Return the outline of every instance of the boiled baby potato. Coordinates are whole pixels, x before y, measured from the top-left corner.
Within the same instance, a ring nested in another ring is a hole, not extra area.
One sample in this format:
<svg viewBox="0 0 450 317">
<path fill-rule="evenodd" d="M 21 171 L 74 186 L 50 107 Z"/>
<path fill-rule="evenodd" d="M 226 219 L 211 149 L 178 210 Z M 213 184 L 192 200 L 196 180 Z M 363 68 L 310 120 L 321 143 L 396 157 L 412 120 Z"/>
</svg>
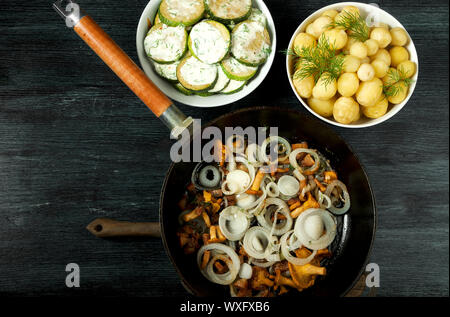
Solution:
<svg viewBox="0 0 450 317">
<path fill-rule="evenodd" d="M 394 84 L 393 87 L 395 87 L 395 88 L 397 92 L 394 96 L 389 96 L 387 100 L 393 104 L 399 104 L 405 100 L 408 94 L 409 90 L 407 85 L 402 81 L 401 81 Z"/>
<path fill-rule="evenodd" d="M 397 70 L 403 75 L 407 78 L 410 78 L 415 75 L 416 71 L 416 64 L 413 62 L 409 60 L 407 61 L 402 62 L 397 66 Z"/>
<path fill-rule="evenodd" d="M 326 16 L 332 18 L 330 19 L 334 19 L 339 12 L 337 10 L 329 9 L 331 10 L 327 10 L 321 14 L 323 15 L 321 16 Z"/>
<path fill-rule="evenodd" d="M 392 40 L 391 44 L 395 46 L 404 46 L 407 44 L 408 40 L 408 36 L 405 30 L 399 27 L 398 27 L 390 29 L 390 33 L 392 38 Z"/>
<path fill-rule="evenodd" d="M 299 74 L 301 70 L 301 68 L 294 73 L 293 79 L 293 83 L 295 87 L 298 94 L 303 98 L 310 98 L 312 94 L 312 91 L 314 87 L 315 83 L 313 76 L 310 76 L 306 78 L 302 79 L 300 79 Z"/>
<path fill-rule="evenodd" d="M 381 117 L 386 114 L 388 107 L 388 102 L 387 98 L 383 95 L 382 95 L 379 101 L 374 106 L 370 107 L 362 107 L 362 113 L 368 118 L 376 119 Z"/>
<path fill-rule="evenodd" d="M 397 69 L 390 67 L 386 75 L 382 78 L 382 82 L 386 85 L 390 85 L 395 84 L 396 80 L 394 80 L 400 76 L 397 70 Z"/>
<path fill-rule="evenodd" d="M 333 115 L 333 109 L 336 98 L 332 98 L 328 100 L 320 100 L 312 97 L 307 100 L 307 102 L 310 108 L 315 112 L 320 115 L 324 117 L 329 117 Z"/>
<path fill-rule="evenodd" d="M 328 29 L 328 27 L 333 21 L 330 17 L 326 16 L 322 16 L 318 18 L 313 22 L 313 28 L 314 32 L 320 36 L 320 35 Z"/>
<path fill-rule="evenodd" d="M 395 67 L 396 67 L 401 63 L 405 61 L 409 60 L 409 54 L 408 50 L 401 46 L 393 46 L 389 51 L 391 58 L 391 65 Z"/>
<path fill-rule="evenodd" d="M 350 48 L 350 55 L 352 55 L 361 59 L 363 59 L 367 57 L 368 52 L 367 47 L 364 43 L 360 42 L 355 42 Z"/>
<path fill-rule="evenodd" d="M 339 78 L 337 83 L 338 89 L 338 91 L 342 96 L 347 97 L 353 96 L 355 94 L 359 87 L 360 82 L 357 75 L 354 73 L 343 73 Z"/>
<path fill-rule="evenodd" d="M 386 76 L 389 69 L 389 67 L 384 61 L 380 59 L 375 59 L 377 60 L 372 61 L 371 65 L 375 71 L 375 77 L 380 78 L 382 78 Z"/>
<path fill-rule="evenodd" d="M 374 78 L 371 80 L 362 82 L 359 87 L 358 91 L 356 93 L 356 98 L 358 102 L 361 106 L 367 107 L 374 106 L 380 98 L 383 92 L 383 82 L 378 78 Z"/>
<path fill-rule="evenodd" d="M 349 124 L 359 119 L 360 115 L 359 113 L 360 109 L 359 104 L 351 97 L 341 97 L 335 101 L 333 112 L 333 116 L 336 121 L 343 124 Z"/>
<path fill-rule="evenodd" d="M 364 42 L 364 43 L 367 48 L 367 56 L 371 56 L 375 55 L 378 51 L 379 49 L 379 45 L 377 41 L 372 39 L 369 39 Z"/>
<path fill-rule="evenodd" d="M 317 82 L 313 89 L 312 94 L 314 98 L 321 100 L 326 100 L 330 99 L 335 96 L 337 89 L 337 84 L 335 79 L 334 79 L 327 83 L 326 76 L 328 76 L 328 74 L 322 74 L 322 75 Z"/>
<path fill-rule="evenodd" d="M 387 50 L 385 49 L 379 49 L 379 51 L 373 56 L 372 57 L 372 61 L 378 59 L 384 61 L 389 67 L 391 64 L 391 56 Z"/>
<path fill-rule="evenodd" d="M 357 74 L 359 79 L 362 81 L 367 81 L 372 80 L 375 76 L 375 71 L 372 65 L 367 63 L 363 63 L 358 70 Z"/>
<path fill-rule="evenodd" d="M 356 73 L 359 68 L 361 63 L 359 58 L 356 57 L 351 55 L 347 55 L 344 57 L 343 66 L 343 71 L 347 73 Z"/>
<path fill-rule="evenodd" d="M 343 48 L 344 48 L 347 43 L 348 38 L 347 33 L 342 29 L 338 28 L 334 28 L 330 30 L 327 30 L 323 33 L 325 38 L 328 42 L 334 49 L 339 50 Z"/>
<path fill-rule="evenodd" d="M 392 39 L 392 37 L 389 31 L 389 30 L 384 27 L 376 27 L 371 31 L 370 35 L 370 39 L 376 40 L 379 44 L 379 48 L 385 48 L 391 43 Z"/>
<path fill-rule="evenodd" d="M 347 43 L 345 47 L 343 49 L 343 53 L 347 55 L 351 54 L 350 53 L 350 49 L 353 44 L 357 42 L 359 42 L 359 41 L 352 37 L 348 37 Z"/>
<path fill-rule="evenodd" d="M 301 52 L 303 48 L 312 47 L 316 46 L 316 39 L 311 35 L 307 33 L 299 33 L 296 37 L 294 41 L 294 50 L 297 55 L 301 56 Z"/>
<path fill-rule="evenodd" d="M 314 23 L 309 24 L 306 28 L 306 31 L 305 32 L 310 35 L 314 37 L 316 40 L 319 36 L 319 35 L 315 33 L 314 27 Z"/>
</svg>

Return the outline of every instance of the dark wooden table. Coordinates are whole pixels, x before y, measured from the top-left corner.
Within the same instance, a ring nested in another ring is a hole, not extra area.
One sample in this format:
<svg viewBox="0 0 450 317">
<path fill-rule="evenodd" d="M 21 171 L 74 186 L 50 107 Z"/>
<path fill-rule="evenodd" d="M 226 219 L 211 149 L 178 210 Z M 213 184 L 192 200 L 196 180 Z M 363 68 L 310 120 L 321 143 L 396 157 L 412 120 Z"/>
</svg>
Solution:
<svg viewBox="0 0 450 317">
<path fill-rule="evenodd" d="M 2 0 L 0 15 L 0 294 L 17 295 L 73 294 L 161 296 L 186 294 L 165 253 L 161 241 L 150 239 L 101 240 L 93 237 L 84 227 L 93 219 L 101 217 L 140 221 L 158 221 L 158 198 L 169 160 L 170 141 L 167 130 L 62 21 L 50 6 L 50 1 L 18 1 Z M 379 214 L 376 238 L 371 260 L 381 268 L 381 286 L 376 293 L 381 296 L 424 296 L 449 295 L 449 124 L 448 45 L 449 9 L 447 1 L 380 1 L 381 7 L 395 16 L 412 35 L 420 58 L 420 77 L 415 93 L 404 110 L 387 122 L 369 129 L 353 130 L 334 128 L 349 141 L 366 168 L 375 192 Z M 79 0 L 81 4 L 136 62 L 135 33 L 138 20 L 148 0 L 109 1 Z M 283 54 L 277 53 L 275 62 L 265 82 L 250 96 L 230 106 L 214 109 L 200 109 L 181 106 L 182 111 L 206 121 L 235 109 L 259 105 L 276 105 L 298 109 L 302 108 L 290 89 L 285 72 Z M 292 34 L 300 22 L 315 10 L 329 3 L 325 1 L 267 1 L 277 26 L 278 50 L 285 49 Z M 73 261 L 81 267 L 81 288 L 69 290 L 65 285 L 65 266 Z"/>
</svg>

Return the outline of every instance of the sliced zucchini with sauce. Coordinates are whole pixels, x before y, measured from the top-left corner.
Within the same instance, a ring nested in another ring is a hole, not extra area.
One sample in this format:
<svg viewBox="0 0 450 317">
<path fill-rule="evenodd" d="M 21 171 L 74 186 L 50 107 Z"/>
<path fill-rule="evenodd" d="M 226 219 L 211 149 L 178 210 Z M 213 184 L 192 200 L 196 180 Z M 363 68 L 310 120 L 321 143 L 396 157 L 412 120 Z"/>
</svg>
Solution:
<svg viewBox="0 0 450 317">
<path fill-rule="evenodd" d="M 212 19 L 228 24 L 232 22 L 238 23 L 247 19 L 251 13 L 252 0 L 204 0 L 206 9 Z"/>
<path fill-rule="evenodd" d="M 220 65 L 217 65 L 218 73 L 218 77 L 216 82 L 213 88 L 208 91 L 208 92 L 212 94 L 221 92 L 222 90 L 226 88 L 230 81 L 230 79 L 225 73 Z"/>
<path fill-rule="evenodd" d="M 242 81 L 246 81 L 250 79 L 257 73 L 258 67 L 248 66 L 241 63 L 232 57 L 229 57 L 221 62 L 221 66 L 223 70 L 228 77 L 233 80 Z"/>
<path fill-rule="evenodd" d="M 204 20 L 195 25 L 192 29 L 189 35 L 188 46 L 191 54 L 203 62 L 209 64 L 215 64 L 221 61 L 227 55 L 230 48 L 231 36 L 226 26 L 216 21 L 210 20 Z"/>
<path fill-rule="evenodd" d="M 159 10 L 158 10 L 155 16 L 153 25 L 160 24 L 158 23 L 162 23 L 159 17 Z"/>
<path fill-rule="evenodd" d="M 263 13 L 262 12 L 262 11 L 257 8 L 252 8 L 250 16 L 249 15 L 248 20 L 258 22 L 262 24 L 265 28 L 267 25 L 267 19 Z"/>
<path fill-rule="evenodd" d="M 230 81 L 226 88 L 221 91 L 221 93 L 226 94 L 233 94 L 242 90 L 246 83 L 246 81 L 242 81 L 230 80 Z"/>
<path fill-rule="evenodd" d="M 193 91 L 198 92 L 206 92 L 214 86 L 218 78 L 218 74 L 217 65 L 212 65 L 204 63 L 199 60 L 193 56 L 186 56 L 177 67 L 177 77 L 180 83 L 186 88 Z"/>
<path fill-rule="evenodd" d="M 157 74 L 166 79 L 172 82 L 178 82 L 177 75 L 177 66 L 179 65 L 180 61 L 176 61 L 176 62 L 168 64 L 160 64 L 156 62 L 152 63 L 154 64 L 155 72 L 156 70 Z"/>
<path fill-rule="evenodd" d="M 189 96 L 194 94 L 195 93 L 185 88 L 181 83 L 178 83 L 173 86 L 182 93 Z"/>
<path fill-rule="evenodd" d="M 258 66 L 264 63 L 267 59 L 271 52 L 271 41 L 270 36 L 266 28 L 259 22 L 247 20 L 236 25 L 232 32 L 232 39 L 231 54 L 240 62 L 249 66 Z"/>
<path fill-rule="evenodd" d="M 199 21 L 203 17 L 205 10 L 205 6 L 203 0 L 163 0 L 160 5 L 159 10 L 159 17 L 162 22 L 168 25 L 173 26 L 183 25 L 184 26 L 189 26 L 193 25 Z"/>
<path fill-rule="evenodd" d="M 149 31 L 144 41 L 144 46 L 147 56 L 158 63 L 172 63 L 180 59 L 185 53 L 187 49 L 187 42 L 188 36 L 184 27 L 180 26 L 172 27 L 162 23 L 160 23 L 153 26 Z"/>
</svg>

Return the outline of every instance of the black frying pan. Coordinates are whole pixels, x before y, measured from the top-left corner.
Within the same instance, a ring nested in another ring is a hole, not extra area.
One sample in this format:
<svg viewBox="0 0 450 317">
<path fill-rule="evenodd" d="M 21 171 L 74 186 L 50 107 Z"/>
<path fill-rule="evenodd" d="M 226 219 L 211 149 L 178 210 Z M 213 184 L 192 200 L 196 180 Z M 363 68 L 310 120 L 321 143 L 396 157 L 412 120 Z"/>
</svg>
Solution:
<svg viewBox="0 0 450 317">
<path fill-rule="evenodd" d="M 292 142 L 307 141 L 312 148 L 316 148 L 328 158 L 342 180 L 347 186 L 350 194 L 352 207 L 346 215 L 338 217 L 338 234 L 331 247 L 333 255 L 326 264 L 327 275 L 310 288 L 300 293 L 290 292 L 302 296 L 343 296 L 349 291 L 363 273 L 371 251 L 376 225 L 376 210 L 373 194 L 365 171 L 347 143 L 331 129 L 320 122 L 297 111 L 278 108 L 267 108 L 263 107 L 240 110 L 220 117 L 207 125 L 219 127 L 223 132 L 225 127 L 246 126 L 259 127 L 278 127 L 278 133 Z M 160 233 L 157 225 L 151 223 L 143 224 L 117 222 L 106 219 L 97 219 L 88 226 L 89 230 L 98 236 L 105 237 L 129 235 L 138 235 L 157 236 L 161 234 L 165 248 L 183 283 L 189 291 L 198 296 L 228 295 L 228 288 L 208 282 L 198 270 L 194 256 L 186 256 L 179 247 L 176 232 L 179 226 L 177 216 L 173 214 L 178 208 L 177 203 L 182 196 L 196 163 L 178 163 L 171 165 L 163 186 L 160 201 Z M 105 62 L 171 130 L 176 136 L 190 121 L 173 105 L 131 60 L 103 31 L 89 16 L 75 15 L 73 11 L 67 11 L 59 1 L 53 6 L 66 19 L 72 19 L 75 30 L 80 36 Z"/>
</svg>

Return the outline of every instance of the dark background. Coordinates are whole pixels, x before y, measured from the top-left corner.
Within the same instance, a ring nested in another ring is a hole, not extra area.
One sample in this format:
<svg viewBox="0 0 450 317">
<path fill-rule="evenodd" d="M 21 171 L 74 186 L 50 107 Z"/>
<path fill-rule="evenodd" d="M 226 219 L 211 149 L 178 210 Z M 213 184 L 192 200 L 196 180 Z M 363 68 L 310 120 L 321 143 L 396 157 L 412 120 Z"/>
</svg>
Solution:
<svg viewBox="0 0 450 317">
<path fill-rule="evenodd" d="M 0 294 L 9 295 L 88 294 L 107 295 L 172 296 L 186 294 L 159 240 L 145 239 L 103 240 L 95 238 L 84 227 L 98 216 L 124 220 L 157 221 L 160 189 L 169 163 L 169 132 L 87 47 L 52 9 L 49 1 L 20 1 L 2 0 L 0 11 Z M 448 47 L 449 9 L 447 1 L 392 1 L 379 1 L 380 6 L 398 19 L 412 36 L 420 59 L 419 83 L 408 105 L 392 119 L 375 127 L 355 130 L 334 127 L 352 146 L 366 168 L 376 195 L 378 211 L 378 227 L 371 261 L 379 264 L 381 271 L 381 288 L 376 292 L 380 296 L 448 296 L 449 274 L 449 140 Z M 137 62 L 135 32 L 140 15 L 148 0 L 107 1 L 79 0 L 80 4 L 117 42 Z M 202 109 L 180 106 L 183 112 L 206 121 L 241 107 L 275 105 L 298 109 L 305 112 L 289 86 L 282 52 L 277 54 L 274 64 L 264 83 L 248 97 L 232 105 L 214 109 Z M 291 35 L 305 17 L 331 2 L 266 0 L 276 23 L 279 50 L 286 49 Z M 68 290 L 65 285 L 65 265 L 75 261 L 81 268 L 81 288 Z"/>
</svg>

